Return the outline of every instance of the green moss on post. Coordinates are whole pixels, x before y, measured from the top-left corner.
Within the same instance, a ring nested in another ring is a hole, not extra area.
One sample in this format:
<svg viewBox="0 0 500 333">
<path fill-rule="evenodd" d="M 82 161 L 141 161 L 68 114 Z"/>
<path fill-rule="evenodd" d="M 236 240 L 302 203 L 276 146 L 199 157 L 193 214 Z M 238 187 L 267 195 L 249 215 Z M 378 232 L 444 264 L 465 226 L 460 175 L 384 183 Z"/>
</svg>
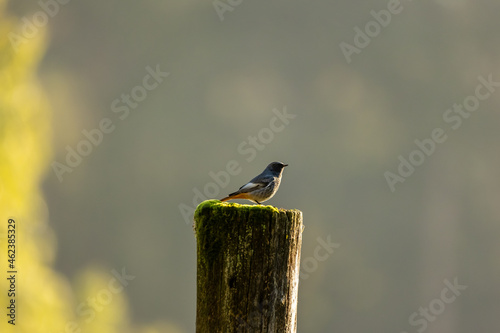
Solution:
<svg viewBox="0 0 500 333">
<path fill-rule="evenodd" d="M 225 332 L 274 332 L 287 333 L 296 332 L 296 319 L 300 256 L 303 224 L 301 211 L 278 209 L 271 206 L 249 205 L 221 202 L 217 200 L 209 200 L 201 203 L 197 208 L 195 214 L 195 228 L 197 240 L 197 304 L 196 333 Z"/>
</svg>

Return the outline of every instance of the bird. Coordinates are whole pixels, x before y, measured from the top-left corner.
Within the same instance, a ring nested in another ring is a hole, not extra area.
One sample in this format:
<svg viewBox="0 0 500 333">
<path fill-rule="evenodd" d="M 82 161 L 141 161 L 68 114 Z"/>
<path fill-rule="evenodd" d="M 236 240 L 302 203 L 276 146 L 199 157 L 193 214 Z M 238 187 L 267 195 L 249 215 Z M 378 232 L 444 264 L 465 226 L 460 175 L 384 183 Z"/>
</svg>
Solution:
<svg viewBox="0 0 500 333">
<path fill-rule="evenodd" d="M 234 199 L 247 199 L 260 205 L 263 202 L 268 200 L 274 196 L 279 188 L 284 168 L 289 165 L 281 162 L 271 162 L 262 173 L 255 177 L 247 183 L 239 188 L 239 190 L 230 194 L 226 197 L 220 200 L 222 202 Z"/>
</svg>

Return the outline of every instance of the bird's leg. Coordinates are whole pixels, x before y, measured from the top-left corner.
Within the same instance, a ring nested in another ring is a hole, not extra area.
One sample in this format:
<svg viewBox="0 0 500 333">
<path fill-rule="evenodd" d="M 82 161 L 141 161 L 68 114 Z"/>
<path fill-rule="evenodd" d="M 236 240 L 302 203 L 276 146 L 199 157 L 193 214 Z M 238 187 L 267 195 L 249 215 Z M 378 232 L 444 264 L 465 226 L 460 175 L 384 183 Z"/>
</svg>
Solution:
<svg viewBox="0 0 500 333">
<path fill-rule="evenodd" d="M 256 203 L 260 205 L 263 205 L 261 203 L 256 200 L 255 201 Z"/>
</svg>

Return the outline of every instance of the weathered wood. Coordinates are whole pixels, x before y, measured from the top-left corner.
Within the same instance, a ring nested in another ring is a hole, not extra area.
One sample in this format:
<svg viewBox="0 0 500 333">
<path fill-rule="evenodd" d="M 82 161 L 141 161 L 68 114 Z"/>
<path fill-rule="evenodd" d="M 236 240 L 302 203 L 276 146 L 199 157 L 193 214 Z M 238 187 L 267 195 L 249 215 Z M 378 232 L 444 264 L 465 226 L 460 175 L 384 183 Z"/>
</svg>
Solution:
<svg viewBox="0 0 500 333">
<path fill-rule="evenodd" d="M 303 223 L 302 225 L 302 211 L 278 209 L 272 206 L 242 205 L 231 203 L 223 203 L 217 200 L 211 200 L 200 203 L 195 214 L 195 228 L 197 240 L 197 302 L 196 333 L 269 332 L 289 333 L 296 332 L 298 285 Z"/>
</svg>

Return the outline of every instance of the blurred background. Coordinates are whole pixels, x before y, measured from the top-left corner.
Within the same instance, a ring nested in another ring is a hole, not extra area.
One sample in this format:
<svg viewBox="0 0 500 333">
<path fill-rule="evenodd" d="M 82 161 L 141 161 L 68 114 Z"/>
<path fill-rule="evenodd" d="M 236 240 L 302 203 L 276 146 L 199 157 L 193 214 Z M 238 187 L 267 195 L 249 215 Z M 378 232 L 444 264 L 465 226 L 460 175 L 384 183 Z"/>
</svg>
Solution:
<svg viewBox="0 0 500 333">
<path fill-rule="evenodd" d="M 500 79 L 499 2 L 486 0 L 382 1 L 151 1 L 0 0 L 0 239 L 5 250 L 7 219 L 14 216 L 18 226 L 18 316 L 15 332 L 193 332 L 195 327 L 196 283 L 196 250 L 191 216 L 196 205 L 206 198 L 220 198 L 237 189 L 275 160 L 288 163 L 281 189 L 268 204 L 304 211 L 301 281 L 299 285 L 298 332 L 498 332 L 500 304 L 500 228 L 499 129 Z M 333 252 L 319 259 L 314 251 L 325 242 L 336 243 Z M 223 175 L 230 161 L 238 163 L 238 173 L 226 179 Z M 0 279 L 2 309 L 7 302 L 7 280 Z M 0 330 L 5 333 L 14 328 L 1 316 Z M 6 271 L 6 255 L 2 254 L 2 272 Z"/>
</svg>

